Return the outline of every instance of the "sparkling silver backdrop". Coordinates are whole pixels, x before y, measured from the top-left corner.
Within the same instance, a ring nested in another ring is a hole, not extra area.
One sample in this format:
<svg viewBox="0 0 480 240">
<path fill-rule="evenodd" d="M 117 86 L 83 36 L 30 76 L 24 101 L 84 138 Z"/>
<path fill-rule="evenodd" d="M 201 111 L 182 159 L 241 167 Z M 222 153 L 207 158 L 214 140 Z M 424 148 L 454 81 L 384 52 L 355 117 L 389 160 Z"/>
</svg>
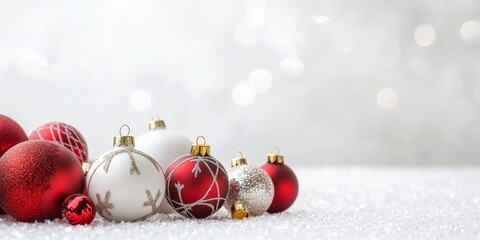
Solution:
<svg viewBox="0 0 480 240">
<path fill-rule="evenodd" d="M 227 164 L 235 151 L 240 150 L 253 164 L 261 164 L 272 147 L 279 147 L 289 165 L 333 164 L 480 164 L 480 0 L 410 0 L 404 1 L 356 0 L 250 0 L 236 1 L 222 0 L 200 1 L 196 0 L 164 1 L 155 0 L 77 1 L 18 1 L 0 0 L 0 112 L 15 119 L 29 132 L 35 127 L 49 121 L 63 121 L 77 127 L 87 140 L 90 150 L 90 158 L 94 159 L 111 147 L 112 140 L 121 124 L 128 123 L 134 136 L 145 132 L 151 116 L 158 113 L 166 122 L 168 128 L 192 138 L 202 134 L 212 146 L 212 154 Z"/>
</svg>

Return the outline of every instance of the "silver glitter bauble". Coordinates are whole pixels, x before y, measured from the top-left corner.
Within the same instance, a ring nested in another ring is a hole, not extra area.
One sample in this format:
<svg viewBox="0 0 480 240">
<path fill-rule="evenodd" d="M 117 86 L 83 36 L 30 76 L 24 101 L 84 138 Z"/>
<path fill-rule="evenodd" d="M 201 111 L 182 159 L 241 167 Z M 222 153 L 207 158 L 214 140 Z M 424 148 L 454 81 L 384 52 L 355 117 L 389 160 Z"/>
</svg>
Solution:
<svg viewBox="0 0 480 240">
<path fill-rule="evenodd" d="M 269 207 L 272 202 L 274 195 L 274 185 L 269 175 L 262 169 L 256 166 L 247 165 L 245 158 L 240 158 L 232 159 L 232 168 L 228 171 L 230 190 L 225 205 L 228 211 L 232 214 L 232 218 L 239 219 L 249 216 L 257 216 L 263 214 Z"/>
</svg>

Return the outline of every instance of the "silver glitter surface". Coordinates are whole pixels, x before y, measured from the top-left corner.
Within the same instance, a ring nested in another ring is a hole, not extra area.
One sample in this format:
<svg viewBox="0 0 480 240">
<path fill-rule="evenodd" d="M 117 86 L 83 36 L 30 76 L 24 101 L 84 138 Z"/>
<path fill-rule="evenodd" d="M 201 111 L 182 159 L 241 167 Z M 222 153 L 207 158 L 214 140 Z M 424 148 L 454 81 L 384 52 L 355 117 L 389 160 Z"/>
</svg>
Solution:
<svg viewBox="0 0 480 240">
<path fill-rule="evenodd" d="M 244 204 L 248 207 L 249 216 L 257 216 L 263 214 L 269 207 L 273 199 L 274 193 L 274 186 L 272 180 L 266 172 L 257 166 L 249 165 L 240 165 L 230 169 L 228 172 L 230 189 L 227 199 L 224 205 L 227 210 L 230 210 L 232 206 L 237 203 Z"/>
<path fill-rule="evenodd" d="M 0 239 L 184 239 L 207 240 L 262 239 L 386 239 L 390 240 L 421 239 L 480 239 L 480 167 L 449 168 L 436 168 L 414 167 L 409 168 L 381 167 L 321 167 L 297 168 L 293 167 L 300 183 L 300 191 L 296 202 L 283 213 L 275 214 L 266 213 L 260 216 L 246 218 L 241 221 L 231 219 L 224 207 L 213 216 L 206 219 L 188 219 L 181 216 L 158 214 L 145 221 L 133 223 L 115 223 L 105 220 L 98 216 L 89 226 L 71 226 L 65 220 L 59 219 L 42 223 L 24 223 L 15 221 L 12 217 L 0 215 Z"/>
</svg>

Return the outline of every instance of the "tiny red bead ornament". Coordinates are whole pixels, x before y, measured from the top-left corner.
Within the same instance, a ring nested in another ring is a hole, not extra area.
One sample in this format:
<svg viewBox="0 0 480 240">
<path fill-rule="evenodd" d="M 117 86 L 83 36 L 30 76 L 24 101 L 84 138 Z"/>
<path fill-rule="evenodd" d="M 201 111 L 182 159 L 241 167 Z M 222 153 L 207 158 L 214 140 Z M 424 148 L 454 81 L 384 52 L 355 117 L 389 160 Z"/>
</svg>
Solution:
<svg viewBox="0 0 480 240">
<path fill-rule="evenodd" d="M 72 126 L 65 123 L 57 122 L 50 122 L 36 128 L 29 136 L 29 140 L 37 140 L 37 139 L 53 141 L 58 143 L 62 145 L 74 153 L 77 157 L 80 163 L 87 162 L 88 156 L 88 150 L 86 142 L 81 133 L 77 129 Z"/>
<path fill-rule="evenodd" d="M 96 210 L 95 212 L 95 207 L 93 201 L 87 196 L 80 194 L 73 194 L 65 199 L 63 203 L 63 216 L 71 225 L 75 225 L 82 224 L 80 225 L 90 224 L 93 220 L 95 216 Z"/>
<path fill-rule="evenodd" d="M 36 140 L 31 140 L 15 145 L 0 158 L 0 207 L 8 214 L 20 221 L 29 222 L 58 218 L 62 217 L 62 203 L 66 197 L 76 193 L 81 193 L 83 189 L 84 176 L 79 161 L 73 153 L 61 145 L 50 141 Z"/>
<path fill-rule="evenodd" d="M 0 157 L 2 157 L 4 153 L 12 147 L 17 144 L 29 140 L 26 134 L 22 128 L 17 122 L 10 118 L 4 115 L 0 115 Z"/>
<path fill-rule="evenodd" d="M 192 146 L 191 153 L 179 157 L 169 166 L 165 173 L 166 179 L 166 198 L 170 205 L 180 214 L 186 217 L 193 218 L 205 218 L 213 214 L 222 207 L 226 199 L 229 189 L 228 177 L 224 167 L 220 162 L 210 155 L 210 146 L 205 144 L 198 144 L 198 137 L 197 143 Z"/>
<path fill-rule="evenodd" d="M 299 187 L 298 186 L 298 182 L 295 174 L 292 169 L 285 165 L 283 160 L 283 156 L 278 154 L 267 154 L 267 163 L 262 166 L 262 169 L 265 170 L 272 180 L 274 185 L 274 197 L 272 202 L 267 212 L 272 213 L 276 213 L 284 211 L 290 207 L 294 202 L 297 196 Z"/>
</svg>

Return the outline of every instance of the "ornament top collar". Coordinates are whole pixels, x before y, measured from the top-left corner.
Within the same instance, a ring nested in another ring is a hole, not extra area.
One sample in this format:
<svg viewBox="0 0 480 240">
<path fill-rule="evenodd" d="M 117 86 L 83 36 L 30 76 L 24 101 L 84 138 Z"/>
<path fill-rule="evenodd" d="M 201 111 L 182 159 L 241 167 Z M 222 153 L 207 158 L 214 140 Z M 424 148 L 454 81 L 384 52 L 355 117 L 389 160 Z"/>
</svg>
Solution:
<svg viewBox="0 0 480 240">
<path fill-rule="evenodd" d="M 267 162 L 269 163 L 278 164 L 280 165 L 284 163 L 284 160 L 283 155 L 280 155 L 280 152 L 278 148 L 276 147 L 274 147 L 269 155 L 268 153 L 267 156 Z"/>
<path fill-rule="evenodd" d="M 197 156 L 209 156 L 210 154 L 210 146 L 206 144 L 206 141 L 204 137 L 202 136 L 198 136 L 196 140 L 196 143 L 192 145 L 191 150 L 191 154 Z M 199 144 L 198 141 L 201 137 L 203 140 L 203 144 Z"/>
<path fill-rule="evenodd" d="M 133 136 L 129 136 L 130 132 L 130 129 L 128 125 L 124 124 L 123 124 L 119 130 L 120 136 L 115 136 L 113 142 L 113 146 L 115 147 L 119 147 L 123 146 L 128 147 L 134 147 L 135 143 L 134 142 L 134 138 Z M 127 135 L 124 136 L 122 133 L 122 130 L 125 126 L 127 129 Z"/>
</svg>

